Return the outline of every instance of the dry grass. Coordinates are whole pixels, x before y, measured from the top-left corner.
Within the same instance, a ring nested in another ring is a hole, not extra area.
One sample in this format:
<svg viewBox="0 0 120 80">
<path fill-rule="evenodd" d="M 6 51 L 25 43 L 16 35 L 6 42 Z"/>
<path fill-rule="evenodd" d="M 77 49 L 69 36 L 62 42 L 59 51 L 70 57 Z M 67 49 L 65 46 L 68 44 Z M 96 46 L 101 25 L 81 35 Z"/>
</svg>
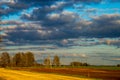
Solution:
<svg viewBox="0 0 120 80">
<path fill-rule="evenodd" d="M 55 73 L 59 74 L 71 76 L 75 76 L 78 77 L 81 76 L 79 77 L 84 76 L 89 78 L 93 78 L 107 80 L 120 80 L 120 70 L 112 70 L 114 69 L 110 70 L 112 69 L 107 70 L 109 69 L 105 69 L 91 68 L 38 68 L 32 67 L 34 68 L 12 68 L 18 70 L 22 70 L 34 72 L 43 73 L 52 73 L 53 75 L 53 73 L 57 74 Z"/>
<path fill-rule="evenodd" d="M 94 79 L 82 78 L 74 77 L 70 76 L 66 76 L 53 74 L 46 73 L 42 73 L 30 72 L 24 71 L 12 70 L 0 68 L 0 75 L 3 75 L 1 76 L 7 80 L 92 80 Z"/>
</svg>

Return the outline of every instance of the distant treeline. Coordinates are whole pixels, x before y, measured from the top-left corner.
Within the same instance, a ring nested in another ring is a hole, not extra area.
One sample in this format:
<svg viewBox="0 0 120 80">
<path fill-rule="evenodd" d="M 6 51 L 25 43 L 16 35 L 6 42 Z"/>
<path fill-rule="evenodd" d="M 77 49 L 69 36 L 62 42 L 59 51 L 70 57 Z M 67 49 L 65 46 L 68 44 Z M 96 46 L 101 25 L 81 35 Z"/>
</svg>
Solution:
<svg viewBox="0 0 120 80">
<path fill-rule="evenodd" d="M 59 56 L 55 55 L 52 61 L 51 60 L 49 56 L 43 60 L 43 64 L 40 64 L 35 61 L 35 58 L 33 53 L 31 52 L 24 52 L 26 53 L 20 52 L 16 53 L 14 56 L 10 56 L 8 52 L 3 52 L 0 56 L 0 67 L 25 67 L 40 66 L 48 66 L 46 67 L 55 66 L 64 66 L 60 64 L 60 60 Z M 86 63 L 76 62 L 72 62 L 71 61 L 70 66 L 88 66 L 88 64 Z"/>
<path fill-rule="evenodd" d="M 43 63 L 45 64 L 40 64 L 35 61 L 35 58 L 32 52 L 25 52 L 27 53 L 19 52 L 14 55 L 15 56 L 10 56 L 8 52 L 3 52 L 0 56 L 0 66 L 3 67 L 8 67 L 6 66 L 11 67 L 24 67 L 39 66 L 44 66 L 42 65 L 47 66 L 53 65 L 56 66 L 60 66 L 60 60 L 58 56 L 56 54 L 54 57 L 53 61 L 50 60 L 50 57 L 45 58 Z"/>
<path fill-rule="evenodd" d="M 0 59 L 0 67 L 31 67 L 36 66 L 51 67 L 58 67 L 62 66 L 60 67 L 65 66 L 69 66 L 73 67 L 82 66 L 90 66 L 90 64 L 86 63 L 78 62 L 74 61 L 72 62 L 68 65 L 61 65 L 60 58 L 59 56 L 55 55 L 53 59 L 50 59 L 50 56 L 46 57 L 43 61 L 43 64 L 37 63 L 35 59 L 34 54 L 31 52 L 24 52 L 26 53 L 22 52 L 19 52 L 12 56 L 10 56 L 8 52 L 3 52 L 2 54 L 1 52 Z M 120 64 L 117 64 L 118 67 L 120 67 Z"/>
</svg>

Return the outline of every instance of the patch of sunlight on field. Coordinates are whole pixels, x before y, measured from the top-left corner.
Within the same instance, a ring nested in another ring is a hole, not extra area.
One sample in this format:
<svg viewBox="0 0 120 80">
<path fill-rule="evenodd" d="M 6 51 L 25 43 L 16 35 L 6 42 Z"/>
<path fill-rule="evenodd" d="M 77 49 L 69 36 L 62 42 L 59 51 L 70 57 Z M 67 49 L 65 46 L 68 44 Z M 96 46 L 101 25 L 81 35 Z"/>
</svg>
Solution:
<svg viewBox="0 0 120 80">
<path fill-rule="evenodd" d="M 11 70 L 0 68 L 0 76 L 1 76 L 7 80 L 95 80 L 95 79 L 81 78 L 69 76 L 58 75 L 54 74 L 40 73 L 31 72 L 23 71 Z"/>
</svg>

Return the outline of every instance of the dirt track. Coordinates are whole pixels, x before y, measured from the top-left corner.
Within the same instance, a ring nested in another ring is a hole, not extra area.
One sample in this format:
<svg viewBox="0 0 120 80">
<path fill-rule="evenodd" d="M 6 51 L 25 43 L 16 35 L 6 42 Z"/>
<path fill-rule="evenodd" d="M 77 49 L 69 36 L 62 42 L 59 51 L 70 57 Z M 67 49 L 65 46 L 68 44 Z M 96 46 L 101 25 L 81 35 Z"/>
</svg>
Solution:
<svg viewBox="0 0 120 80">
<path fill-rule="evenodd" d="M 31 72 L 23 71 L 11 70 L 0 68 L 0 77 L 2 77 L 6 80 L 94 80 L 92 79 L 79 78 L 75 77 L 67 76 L 52 74 L 48 73 L 41 73 Z"/>
</svg>

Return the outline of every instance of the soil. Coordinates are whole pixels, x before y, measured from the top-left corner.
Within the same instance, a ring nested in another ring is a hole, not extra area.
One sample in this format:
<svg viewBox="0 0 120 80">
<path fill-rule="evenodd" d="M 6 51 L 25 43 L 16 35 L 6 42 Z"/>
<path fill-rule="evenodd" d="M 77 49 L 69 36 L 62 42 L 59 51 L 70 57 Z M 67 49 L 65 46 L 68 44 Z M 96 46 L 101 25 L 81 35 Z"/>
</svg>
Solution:
<svg viewBox="0 0 120 80">
<path fill-rule="evenodd" d="M 112 70 L 98 69 L 93 69 L 89 68 L 91 69 L 87 68 L 88 69 L 84 68 L 13 68 L 16 70 L 21 70 L 30 71 L 39 72 L 52 73 L 63 74 L 75 76 L 83 76 L 91 78 L 96 78 L 106 80 L 120 80 L 120 70 Z"/>
</svg>

